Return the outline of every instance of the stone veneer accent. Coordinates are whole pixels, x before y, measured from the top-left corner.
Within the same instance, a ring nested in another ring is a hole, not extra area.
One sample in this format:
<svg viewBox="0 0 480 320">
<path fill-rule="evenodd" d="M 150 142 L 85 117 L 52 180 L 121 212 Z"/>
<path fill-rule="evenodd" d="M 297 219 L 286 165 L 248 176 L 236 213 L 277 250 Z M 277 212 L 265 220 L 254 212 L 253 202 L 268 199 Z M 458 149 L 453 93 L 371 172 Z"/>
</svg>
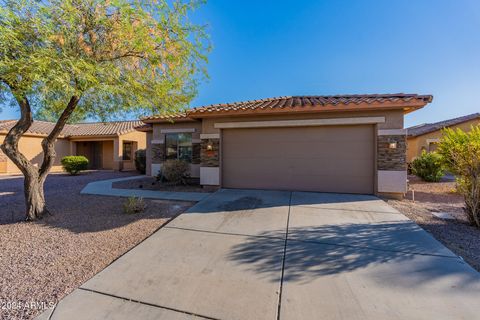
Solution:
<svg viewBox="0 0 480 320">
<path fill-rule="evenodd" d="M 406 135 L 378 135 L 377 138 L 377 170 L 389 170 L 402 171 L 407 169 L 406 158 Z M 397 149 L 390 149 L 388 144 L 392 142 L 397 142 Z"/>
<path fill-rule="evenodd" d="M 164 144 L 152 143 L 151 145 L 151 149 L 152 163 L 155 164 L 159 164 L 164 162 L 165 160 L 165 148 Z"/>
<path fill-rule="evenodd" d="M 200 164 L 201 162 L 201 143 L 192 143 L 192 164 Z"/>
<path fill-rule="evenodd" d="M 204 167 L 219 167 L 219 139 L 206 139 L 201 141 L 201 166 Z M 213 148 L 212 150 L 207 150 L 207 144 L 211 144 Z"/>
</svg>

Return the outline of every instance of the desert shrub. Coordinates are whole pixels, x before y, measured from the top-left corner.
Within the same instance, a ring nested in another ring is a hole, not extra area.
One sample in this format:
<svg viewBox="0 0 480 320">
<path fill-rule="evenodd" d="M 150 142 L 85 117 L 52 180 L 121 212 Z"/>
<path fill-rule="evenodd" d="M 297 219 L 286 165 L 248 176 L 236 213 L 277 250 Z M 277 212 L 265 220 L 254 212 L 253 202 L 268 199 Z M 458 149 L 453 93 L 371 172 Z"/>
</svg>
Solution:
<svg viewBox="0 0 480 320">
<path fill-rule="evenodd" d="M 61 159 L 61 163 L 65 171 L 71 174 L 71 175 L 75 175 L 79 173 L 80 171 L 89 169 L 88 168 L 89 160 L 84 156 L 66 156 Z"/>
<path fill-rule="evenodd" d="M 443 132 L 443 136 L 438 146 L 437 150 L 442 156 L 446 169 L 455 175 L 457 184 L 457 191 L 463 195 L 465 203 L 465 211 L 471 224 L 480 227 L 480 126 L 471 127 L 471 132 L 465 132 L 460 129 L 455 130 L 446 128 Z"/>
<path fill-rule="evenodd" d="M 428 182 L 438 182 L 442 178 L 445 173 L 441 155 L 435 152 L 428 153 L 423 150 L 422 154 L 411 163 L 411 169 L 413 174 Z"/>
<path fill-rule="evenodd" d="M 125 215 L 126 214 L 134 214 L 143 212 L 146 208 L 146 205 L 142 197 L 130 197 L 124 202 L 123 207 Z"/>
<path fill-rule="evenodd" d="M 160 174 L 162 178 L 173 184 L 186 184 L 188 176 L 189 168 L 189 163 L 185 161 L 181 160 L 166 160 L 162 165 L 161 173 Z"/>
<path fill-rule="evenodd" d="M 146 150 L 144 149 L 140 149 L 135 152 L 135 164 L 136 170 L 140 172 L 141 174 L 145 174 L 146 172 Z"/>
</svg>

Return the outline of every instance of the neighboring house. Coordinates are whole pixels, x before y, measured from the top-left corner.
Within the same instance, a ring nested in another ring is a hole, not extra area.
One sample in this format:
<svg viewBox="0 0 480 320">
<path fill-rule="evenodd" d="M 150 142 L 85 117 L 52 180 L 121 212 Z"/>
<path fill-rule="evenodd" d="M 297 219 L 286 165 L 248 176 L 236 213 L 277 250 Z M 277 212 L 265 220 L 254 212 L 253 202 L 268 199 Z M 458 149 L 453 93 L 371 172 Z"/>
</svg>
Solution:
<svg viewBox="0 0 480 320">
<path fill-rule="evenodd" d="M 423 150 L 431 152 L 436 150 L 437 144 L 442 136 L 442 129 L 446 128 L 450 128 L 454 129 L 459 128 L 465 131 L 469 131 L 472 126 L 480 125 L 480 113 L 475 113 L 469 115 L 435 123 L 423 124 L 411 127 L 407 129 L 407 162 L 410 163 L 416 157 L 420 156 Z"/>
<path fill-rule="evenodd" d="M 190 109 L 186 113 L 170 116 L 153 116 L 142 119 L 145 125 L 137 129 L 147 133 L 147 172 L 155 176 L 161 169 L 163 162 L 168 159 L 184 159 L 191 163 L 191 175 L 200 178 L 201 185 L 229 188 L 292 190 L 348 193 L 402 195 L 406 190 L 406 131 L 403 127 L 405 114 L 423 107 L 433 99 L 431 95 L 401 94 L 377 95 L 304 96 L 284 97 L 214 105 Z"/>
<path fill-rule="evenodd" d="M 89 169 L 134 170 L 134 152 L 138 149 L 144 149 L 146 145 L 146 134 L 134 129 L 143 123 L 138 121 L 125 121 L 98 123 L 67 124 L 61 133 L 55 144 L 55 148 L 57 155 L 52 171 L 62 171 L 60 159 L 68 155 L 85 155 L 89 160 Z M 37 166 L 42 163 L 43 157 L 41 142 L 51 131 L 55 124 L 50 122 L 34 121 L 31 127 L 19 141 L 19 148 L 22 153 Z M 19 173 L 20 169 L 0 151 L 0 173 Z M 0 122 L 0 143 L 2 143 L 7 133 L 15 124 L 17 120 L 5 120 Z"/>
</svg>

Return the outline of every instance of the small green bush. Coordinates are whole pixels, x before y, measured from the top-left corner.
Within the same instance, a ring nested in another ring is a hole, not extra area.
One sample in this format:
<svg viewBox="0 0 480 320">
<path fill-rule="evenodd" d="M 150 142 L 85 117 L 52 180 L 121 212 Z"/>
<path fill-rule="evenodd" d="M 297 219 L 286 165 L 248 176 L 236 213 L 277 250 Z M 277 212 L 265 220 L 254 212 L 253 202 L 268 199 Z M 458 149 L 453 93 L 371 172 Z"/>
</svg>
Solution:
<svg viewBox="0 0 480 320">
<path fill-rule="evenodd" d="M 189 163 L 185 161 L 181 160 L 168 160 L 163 163 L 160 175 L 160 179 L 164 178 L 164 179 L 173 184 L 187 184 L 187 179 L 189 176 L 188 172 L 189 170 Z"/>
<path fill-rule="evenodd" d="M 130 197 L 124 202 L 123 207 L 125 215 L 126 214 L 134 214 L 143 212 L 146 208 L 146 205 L 142 197 Z"/>
<path fill-rule="evenodd" d="M 414 159 L 411 165 L 412 171 L 413 174 L 428 182 L 438 182 L 443 176 L 445 172 L 442 161 L 442 157 L 435 152 L 428 153 L 424 150 L 419 158 Z"/>
<path fill-rule="evenodd" d="M 140 172 L 141 174 L 145 174 L 146 172 L 146 150 L 144 149 L 140 149 L 135 152 L 135 164 L 136 170 Z"/>
<path fill-rule="evenodd" d="M 71 175 L 75 175 L 79 173 L 80 171 L 89 169 L 88 168 L 89 161 L 86 157 L 82 156 L 66 156 L 61 159 L 61 163 L 65 171 L 71 174 Z"/>
</svg>

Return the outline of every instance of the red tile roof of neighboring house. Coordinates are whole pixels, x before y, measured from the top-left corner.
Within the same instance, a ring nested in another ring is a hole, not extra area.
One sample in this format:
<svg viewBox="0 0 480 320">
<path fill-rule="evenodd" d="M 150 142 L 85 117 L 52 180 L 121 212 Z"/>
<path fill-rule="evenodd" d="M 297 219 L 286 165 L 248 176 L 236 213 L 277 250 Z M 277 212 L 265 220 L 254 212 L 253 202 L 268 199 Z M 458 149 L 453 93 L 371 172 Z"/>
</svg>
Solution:
<svg viewBox="0 0 480 320">
<path fill-rule="evenodd" d="M 92 136 L 119 135 L 128 133 L 134 131 L 136 127 L 141 125 L 144 123 L 138 119 L 133 121 L 121 121 L 109 122 L 87 123 L 83 123 L 72 125 L 71 126 L 76 128 L 71 128 L 69 132 L 69 136 Z"/>
<path fill-rule="evenodd" d="M 65 126 L 61 133 L 61 137 L 69 137 L 76 136 L 80 137 L 105 136 L 114 136 L 124 134 L 130 132 L 135 131 L 135 127 L 142 125 L 144 123 L 138 119 L 133 121 L 126 121 L 104 122 L 89 123 L 67 124 Z M 56 123 L 43 121 L 33 121 L 32 125 L 27 132 L 28 134 L 48 135 L 53 129 Z M 6 133 L 14 126 L 17 121 L 15 120 L 6 120 L 1 122 L 0 123 L 0 132 Z"/>
<path fill-rule="evenodd" d="M 158 122 L 167 122 L 186 121 L 190 121 L 194 120 L 187 115 L 188 111 L 184 112 L 177 112 L 169 114 L 157 115 L 149 116 L 141 118 L 142 121 L 147 123 L 151 121 Z"/>
<path fill-rule="evenodd" d="M 335 111 L 353 111 L 403 108 L 406 113 L 422 107 L 433 100 L 432 95 L 400 94 L 376 94 L 354 95 L 309 96 L 289 96 L 230 103 L 214 104 L 206 106 L 194 108 L 186 111 L 182 119 L 187 118 L 200 118 L 212 115 L 216 116 L 242 114 L 269 114 L 273 113 Z M 153 116 L 141 119 L 145 122 L 155 122 L 155 120 L 163 120 L 165 116 Z"/>
<path fill-rule="evenodd" d="M 413 126 L 407 129 L 407 135 L 410 137 L 414 137 L 429 133 L 435 131 L 440 130 L 444 128 L 460 124 L 469 121 L 476 119 L 480 119 L 480 113 L 476 113 L 468 115 L 434 123 L 430 123 Z"/>
</svg>

